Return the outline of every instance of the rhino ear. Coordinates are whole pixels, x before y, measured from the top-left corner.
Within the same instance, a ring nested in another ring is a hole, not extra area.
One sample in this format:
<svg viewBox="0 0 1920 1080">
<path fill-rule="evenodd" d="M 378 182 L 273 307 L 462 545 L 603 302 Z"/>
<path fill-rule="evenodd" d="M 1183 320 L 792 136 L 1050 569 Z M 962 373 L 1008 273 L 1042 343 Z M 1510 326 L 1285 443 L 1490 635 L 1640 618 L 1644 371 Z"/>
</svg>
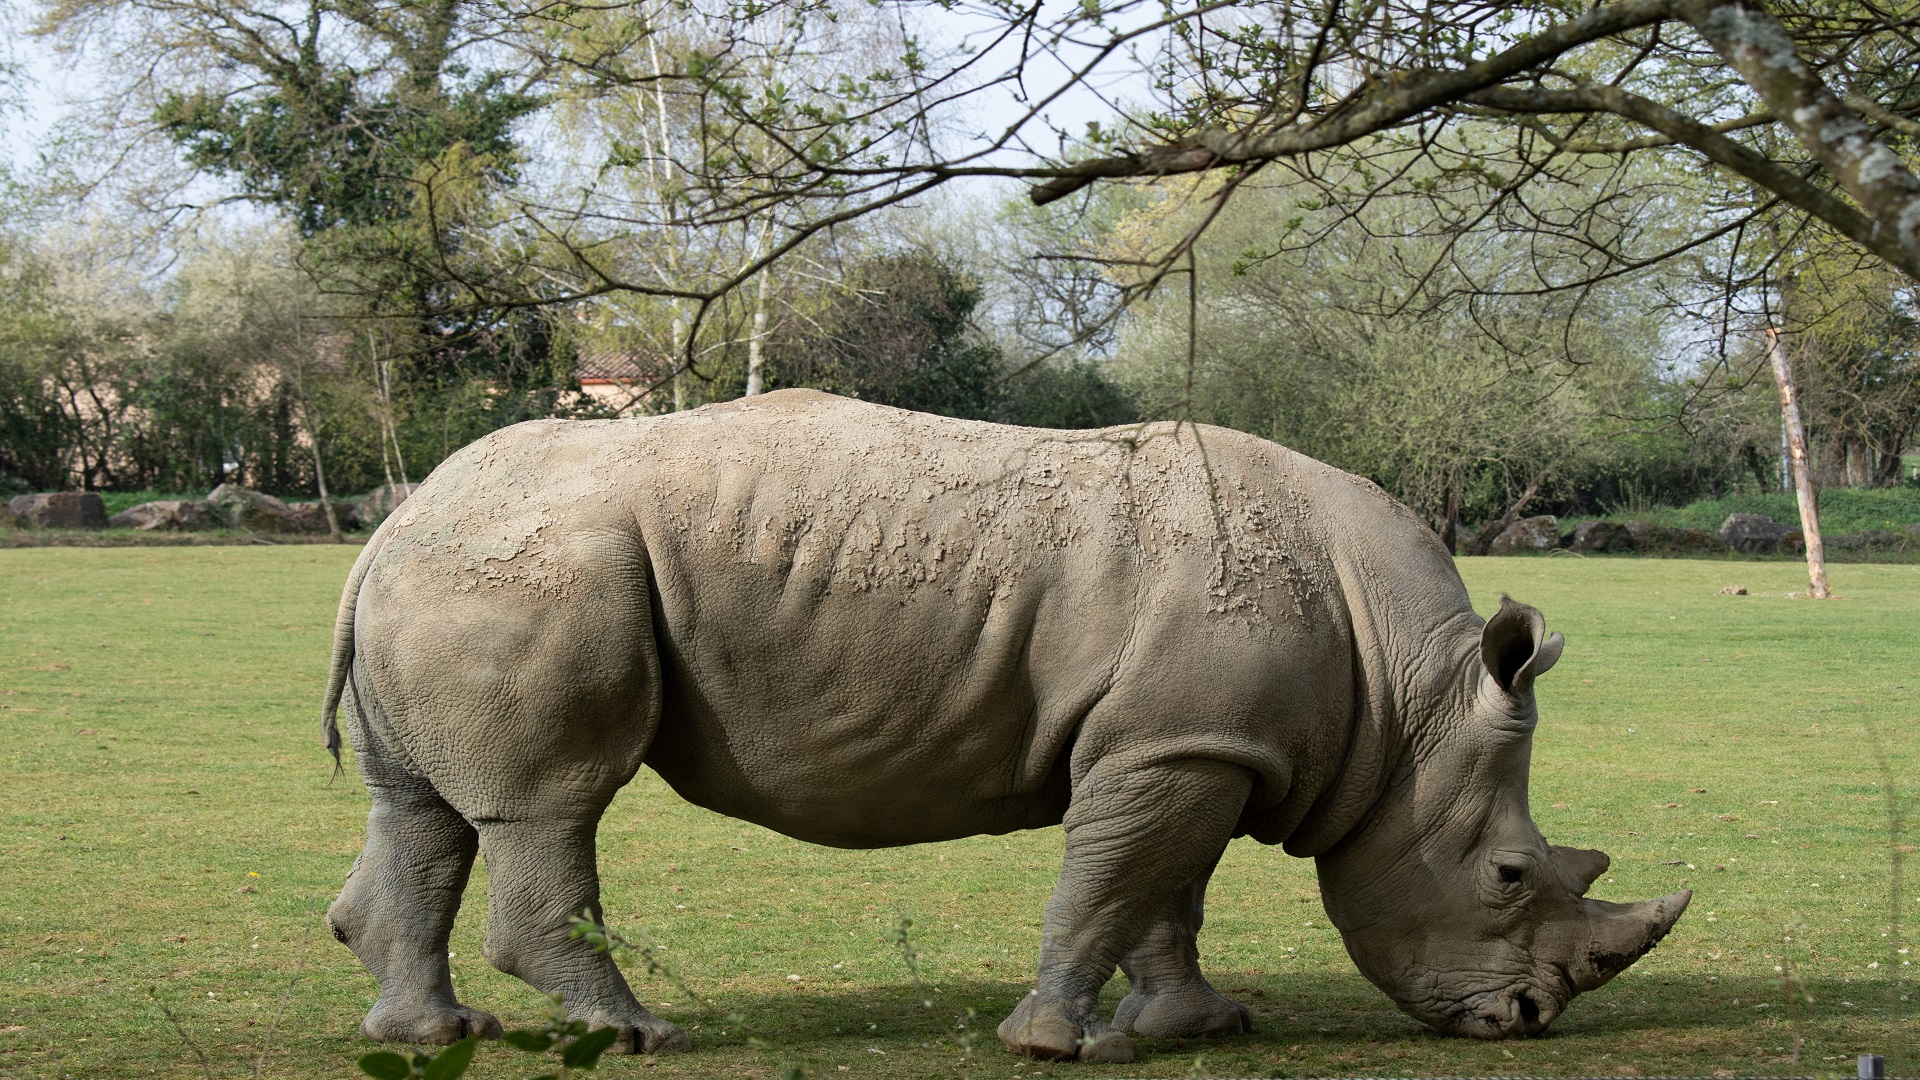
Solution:
<svg viewBox="0 0 1920 1080">
<path fill-rule="evenodd" d="M 1503 594 L 1500 609 L 1487 623 L 1483 631 L 1481 646 L 1483 663 L 1501 689 L 1513 696 L 1523 696 L 1531 690 L 1534 680 L 1552 667 L 1559 657 L 1564 645 L 1564 638 L 1558 633 L 1547 636 L 1544 630 L 1544 618 L 1538 610 Z"/>
<path fill-rule="evenodd" d="M 1610 858 L 1604 852 L 1593 849 L 1581 849 L 1552 845 L 1551 850 L 1560 871 L 1562 878 L 1575 895 L 1584 896 L 1591 886 L 1610 867 Z"/>
</svg>

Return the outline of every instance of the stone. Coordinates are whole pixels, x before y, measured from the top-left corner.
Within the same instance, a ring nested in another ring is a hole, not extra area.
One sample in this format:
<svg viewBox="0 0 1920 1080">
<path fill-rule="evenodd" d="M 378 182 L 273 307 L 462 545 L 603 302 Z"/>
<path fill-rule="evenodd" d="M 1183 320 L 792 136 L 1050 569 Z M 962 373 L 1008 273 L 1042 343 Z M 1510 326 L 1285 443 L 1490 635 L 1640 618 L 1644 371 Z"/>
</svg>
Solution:
<svg viewBox="0 0 1920 1080">
<path fill-rule="evenodd" d="M 196 500 L 159 500 L 139 504 L 108 519 L 108 526 L 115 528 L 130 528 L 146 531 L 191 531 L 218 527 L 220 523 L 209 501 Z"/>
<path fill-rule="evenodd" d="M 20 527 L 24 524 L 19 517 L 12 510 L 9 504 L 0 503 L 0 529 L 11 529 Z"/>
<path fill-rule="evenodd" d="M 1837 535 L 1825 541 L 1826 547 L 1838 551 L 1877 550 L 1898 550 L 1910 542 L 1908 534 L 1875 529 L 1852 534 Z"/>
<path fill-rule="evenodd" d="M 1762 554 L 1775 552 L 1790 535 L 1798 532 L 1763 515 L 1747 513 L 1735 513 L 1728 516 L 1718 530 L 1718 537 L 1735 551 L 1747 554 Z"/>
<path fill-rule="evenodd" d="M 376 527 L 415 491 L 420 487 L 419 483 L 396 484 L 379 486 L 359 501 L 356 515 L 358 527 L 369 529 Z"/>
<path fill-rule="evenodd" d="M 1573 551 L 1585 553 L 1633 552 L 1639 548 L 1632 530 L 1622 523 L 1596 520 L 1584 522 L 1577 526 L 1567 539 L 1564 546 Z"/>
<path fill-rule="evenodd" d="M 1748 591 L 1744 586 L 1736 585 L 1724 586 L 1720 591 L 1721 595 L 1743 596 L 1748 595 Z"/>
<path fill-rule="evenodd" d="M 302 504 L 300 509 L 272 496 L 236 485 L 222 484 L 209 494 L 208 501 L 223 524 L 228 527 L 269 534 L 291 534 L 326 531 L 325 519 L 317 504 Z"/>
<path fill-rule="evenodd" d="M 290 531 L 302 533 L 329 533 L 325 510 L 321 503 L 316 500 L 288 503 Z M 338 517 L 341 512 L 341 507 L 336 503 L 335 510 Z"/>
<path fill-rule="evenodd" d="M 107 516 L 102 498 L 96 492 L 55 492 L 23 495 L 13 498 L 9 504 L 12 513 L 25 524 L 40 528 L 101 529 L 107 527 Z"/>
<path fill-rule="evenodd" d="M 1559 538 L 1558 519 L 1552 515 L 1543 515 L 1519 520 L 1510 525 L 1495 538 L 1489 547 L 1489 554 L 1496 556 L 1549 551 L 1558 546 Z"/>
<path fill-rule="evenodd" d="M 1700 528 L 1660 528 L 1657 534 L 1658 547 L 1677 554 L 1693 554 L 1724 553 L 1729 546 L 1711 531 Z"/>
</svg>

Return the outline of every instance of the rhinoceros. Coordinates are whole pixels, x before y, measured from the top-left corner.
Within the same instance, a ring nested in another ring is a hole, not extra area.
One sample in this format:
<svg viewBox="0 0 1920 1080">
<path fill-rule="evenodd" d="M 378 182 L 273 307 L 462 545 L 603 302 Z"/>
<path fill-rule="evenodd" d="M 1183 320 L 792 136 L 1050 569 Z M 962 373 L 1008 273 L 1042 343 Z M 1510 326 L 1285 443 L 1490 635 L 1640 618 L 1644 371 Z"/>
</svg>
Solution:
<svg viewBox="0 0 1920 1080">
<path fill-rule="evenodd" d="M 1627 906 L 1583 897 L 1609 858 L 1545 842 L 1526 803 L 1536 683 L 1562 652 L 1537 610 L 1508 599 L 1483 623 L 1435 533 L 1373 484 L 1248 434 L 1178 422 L 1079 432 L 1027 429 L 925 415 L 791 389 L 665 417 L 532 422 L 501 430 L 453 454 L 376 532 L 353 568 L 339 609 L 324 729 L 337 759 L 342 712 L 372 804 L 365 845 L 326 920 L 378 979 L 380 995 L 361 1027 L 372 1039 L 434 1043 L 500 1032 L 496 1019 L 457 1000 L 447 964 L 449 935 L 476 852 L 489 867 L 486 957 L 639 1053 L 688 1048 L 685 1033 L 641 1006 L 610 957 L 569 936 L 570 917 L 598 909 L 596 825 L 615 793 L 646 764 L 688 801 L 816 844 L 865 849 L 1064 825 L 1064 854 L 1031 990 L 997 1029 L 1008 1049 L 1037 1058 L 1130 1061 L 1128 1033 L 1194 1037 L 1250 1031 L 1249 1010 L 1213 989 L 1196 962 L 1206 885 L 1227 842 L 1244 835 L 1316 861 L 1325 908 L 1361 971 L 1409 1014 L 1444 1032 L 1487 1039 L 1530 1035 L 1652 948 L 1688 905 L 1689 892 Z M 1117 965 L 1131 986 L 1110 1022 L 1098 1002 Z"/>
</svg>

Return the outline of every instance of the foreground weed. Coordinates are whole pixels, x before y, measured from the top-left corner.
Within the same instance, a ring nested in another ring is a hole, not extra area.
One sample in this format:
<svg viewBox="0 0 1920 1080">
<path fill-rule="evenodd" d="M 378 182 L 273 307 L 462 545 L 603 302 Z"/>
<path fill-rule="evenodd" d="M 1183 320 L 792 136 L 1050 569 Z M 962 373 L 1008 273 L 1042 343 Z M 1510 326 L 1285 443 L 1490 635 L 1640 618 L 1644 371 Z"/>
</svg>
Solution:
<svg viewBox="0 0 1920 1080">
<path fill-rule="evenodd" d="M 635 931 L 640 939 L 636 942 L 612 930 L 588 909 L 571 919 L 570 938 L 584 941 L 597 951 L 612 953 L 625 957 L 630 965 L 637 960 L 649 975 L 660 977 L 691 1001 L 712 1012 L 713 1004 L 693 989 L 678 970 L 662 958 L 660 948 L 644 930 Z M 744 1016 L 737 1012 L 728 1012 L 723 1019 L 734 1029 L 744 1034 L 748 1045 L 759 1051 L 781 1053 L 778 1045 L 750 1031 Z M 789 1060 L 781 1064 L 781 1080 L 803 1080 L 806 1072 L 801 1065 Z"/>
<path fill-rule="evenodd" d="M 201 1047 L 186 1030 L 176 1014 L 160 995 L 159 987 L 155 986 L 150 989 L 150 995 L 176 1034 L 195 1056 L 203 1073 L 209 1080 L 213 1080 L 213 1073 L 209 1060 Z"/>
<path fill-rule="evenodd" d="M 1816 1003 L 1793 959 L 1795 936 L 1804 929 L 1804 921 L 1797 918 L 1783 928 L 1781 941 L 1782 947 L 1781 962 L 1774 968 L 1780 976 L 1779 983 L 1787 998 L 1792 1036 L 1791 1064 L 1800 1065 L 1805 1043 L 1806 1013 Z"/>
<path fill-rule="evenodd" d="M 553 1055 L 557 1069 L 537 1075 L 533 1080 L 566 1080 L 575 1072 L 593 1071 L 604 1053 L 619 1036 L 618 1028 L 589 1029 L 585 1021 L 570 1019 L 561 996 L 549 995 L 549 1017 L 541 1028 L 509 1031 L 502 1036 L 502 1043 L 535 1055 Z M 366 1054 L 357 1061 L 362 1072 L 376 1080 L 456 1080 L 467 1072 L 478 1046 L 478 1036 L 468 1036 L 437 1054 L 411 1050 L 399 1053 L 384 1051 Z"/>
<path fill-rule="evenodd" d="M 923 978 L 920 963 L 920 954 L 912 939 L 913 919 L 903 910 L 899 910 L 894 924 L 884 935 L 885 941 L 896 946 L 919 994 L 921 1006 L 931 1014 L 934 1003 Z M 977 1011 L 969 1005 L 962 1014 L 956 1017 L 954 1029 L 959 1033 L 954 1037 L 962 1052 L 962 1076 L 969 1076 L 975 1061 Z"/>
</svg>

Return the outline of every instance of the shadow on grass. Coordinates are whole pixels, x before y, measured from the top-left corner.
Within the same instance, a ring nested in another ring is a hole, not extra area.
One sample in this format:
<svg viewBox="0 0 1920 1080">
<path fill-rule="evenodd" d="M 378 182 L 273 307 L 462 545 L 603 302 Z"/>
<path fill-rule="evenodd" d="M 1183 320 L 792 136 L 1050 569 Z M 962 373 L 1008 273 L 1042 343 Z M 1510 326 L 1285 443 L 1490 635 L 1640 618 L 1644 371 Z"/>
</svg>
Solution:
<svg viewBox="0 0 1920 1080">
<path fill-rule="evenodd" d="M 1632 975 L 1575 1000 L 1544 1035 L 1517 1043 L 1477 1043 L 1439 1034 L 1405 1015 L 1356 974 L 1346 977 L 1231 974 L 1213 980 L 1218 989 L 1250 1006 L 1256 1026 L 1253 1034 L 1225 1039 L 1133 1039 L 1141 1061 L 1219 1051 L 1241 1056 L 1337 1060 L 1361 1046 L 1399 1045 L 1441 1059 L 1460 1061 L 1462 1055 L 1505 1060 L 1499 1048 L 1563 1049 L 1575 1056 L 1570 1065 L 1599 1056 L 1653 1051 L 1678 1057 L 1717 1050 L 1742 1069 L 1790 1052 L 1796 1023 L 1787 994 L 1777 979 L 1725 978 L 1708 983 L 1694 978 Z M 945 1040 L 952 1045 L 970 1007 L 977 1052 L 1002 1053 L 993 1029 L 1026 991 L 1028 984 L 1008 980 L 948 978 L 925 992 L 907 984 L 860 990 L 818 992 L 800 985 L 789 991 L 731 993 L 709 1013 L 687 1012 L 674 1018 L 692 1031 L 696 1050 L 748 1046 L 756 1038 L 797 1053 L 815 1054 Z M 1815 1003 L 1802 1006 L 1796 1025 L 1805 1041 L 1803 1060 L 1872 1051 L 1895 1053 L 1901 1020 L 1885 983 L 1814 981 L 1806 986 Z M 1125 992 L 1125 980 L 1116 980 L 1102 996 L 1108 1016 Z M 729 1012 L 744 1020 L 746 1031 L 722 1018 Z"/>
</svg>

